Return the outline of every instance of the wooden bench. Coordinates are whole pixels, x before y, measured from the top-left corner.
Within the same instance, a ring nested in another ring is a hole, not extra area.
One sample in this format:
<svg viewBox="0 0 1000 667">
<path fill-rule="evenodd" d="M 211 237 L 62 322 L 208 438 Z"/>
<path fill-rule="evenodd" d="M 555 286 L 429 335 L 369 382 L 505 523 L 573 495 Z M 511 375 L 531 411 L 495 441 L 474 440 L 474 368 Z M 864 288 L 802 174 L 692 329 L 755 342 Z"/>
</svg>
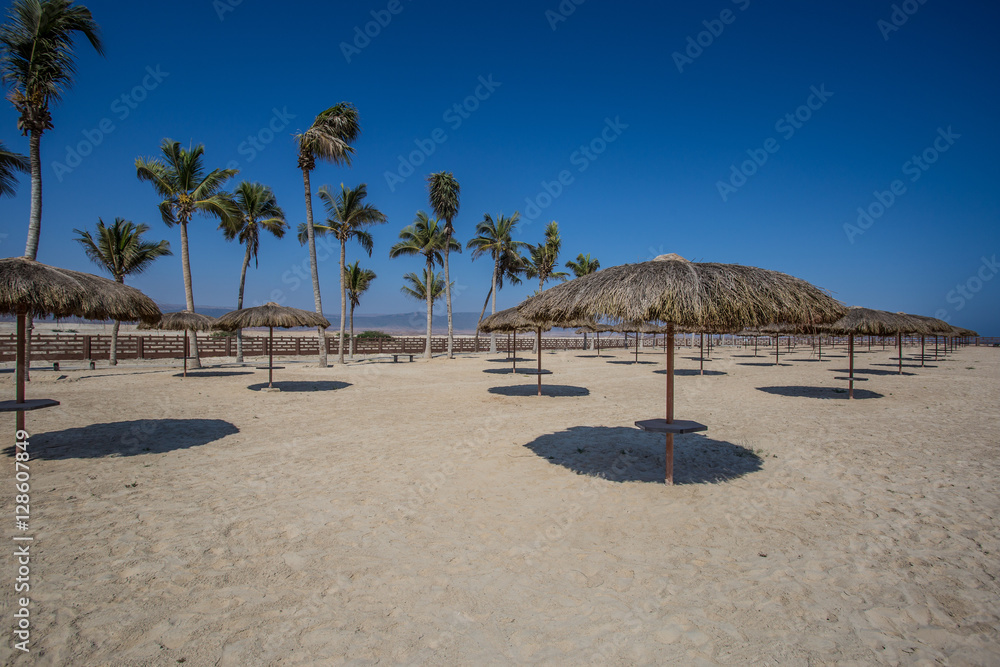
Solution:
<svg viewBox="0 0 1000 667">
<path fill-rule="evenodd" d="M 409 362 L 413 362 L 415 354 L 397 353 L 399 354 L 392 354 L 393 363 L 397 363 L 399 357 L 404 356 L 409 358 Z"/>
</svg>

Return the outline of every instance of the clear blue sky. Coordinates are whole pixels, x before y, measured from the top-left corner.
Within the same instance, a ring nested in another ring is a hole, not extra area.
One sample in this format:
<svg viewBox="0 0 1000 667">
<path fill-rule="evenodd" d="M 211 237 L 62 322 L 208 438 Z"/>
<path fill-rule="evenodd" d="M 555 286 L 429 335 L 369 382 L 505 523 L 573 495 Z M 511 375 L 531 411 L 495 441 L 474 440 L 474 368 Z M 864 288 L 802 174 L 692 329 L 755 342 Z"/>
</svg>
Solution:
<svg viewBox="0 0 1000 667">
<path fill-rule="evenodd" d="M 351 169 L 321 164 L 312 175 L 313 186 L 368 183 L 370 199 L 390 220 L 374 230 L 375 252 L 370 260 L 355 245 L 347 254 L 379 274 L 359 313 L 410 312 L 421 308 L 400 294 L 403 273 L 421 269 L 420 259 L 387 259 L 399 230 L 427 205 L 425 175 L 450 169 L 463 186 L 456 236 L 465 244 L 485 212 L 534 214 L 519 239 L 535 243 L 549 220 L 560 222 L 564 260 L 589 252 L 607 267 L 673 251 L 693 260 L 741 263 L 784 271 L 828 289 L 848 304 L 934 315 L 987 334 L 1000 334 L 1000 275 L 992 260 L 1000 251 L 1000 132 L 997 121 L 1000 44 L 995 35 L 1000 8 L 987 2 L 900 2 L 861 0 L 833 3 L 745 0 L 690 3 L 530 2 L 302 2 L 279 5 L 242 0 L 129 3 L 92 0 L 86 3 L 103 29 L 106 59 L 81 46 L 77 82 L 53 113 L 55 129 L 43 135 L 44 209 L 39 261 L 93 272 L 70 230 L 121 217 L 152 225 L 151 238 L 170 240 L 176 254 L 130 282 L 161 302 L 183 303 L 179 231 L 162 225 L 151 186 L 135 179 L 134 158 L 156 154 L 163 137 L 204 144 L 210 167 L 235 162 L 242 178 L 271 185 L 293 228 L 304 219 L 303 187 L 291 134 L 308 126 L 319 111 L 341 100 L 358 106 L 363 131 Z M 195 298 L 199 305 L 235 306 L 242 248 L 225 241 L 212 219 L 197 218 L 190 227 Z M 307 255 L 291 233 L 282 241 L 266 238 L 246 283 L 248 304 L 279 297 L 284 304 L 312 309 L 312 287 L 293 276 Z M 467 251 L 452 259 L 456 311 L 478 311 L 487 293 L 491 268 L 487 258 L 472 262 Z M 1 254 L 21 255 L 27 228 L 29 183 L 24 178 L 16 198 L 0 202 Z M 9 103 L 0 106 L 0 139 L 27 153 Z M 338 311 L 334 257 L 320 265 L 325 311 Z M 434 150 L 401 183 L 388 180 L 420 145 Z M 500 292 L 499 306 L 513 306 L 535 288 L 530 282 Z M 54 165 L 81 143 L 88 154 L 69 172 Z M 367 43 L 355 38 L 373 19 L 373 10 L 385 23 Z M 561 193 L 538 197 L 564 170 Z M 875 215 L 858 223 L 860 207 Z M 547 205 L 534 212 L 527 200 Z"/>
</svg>

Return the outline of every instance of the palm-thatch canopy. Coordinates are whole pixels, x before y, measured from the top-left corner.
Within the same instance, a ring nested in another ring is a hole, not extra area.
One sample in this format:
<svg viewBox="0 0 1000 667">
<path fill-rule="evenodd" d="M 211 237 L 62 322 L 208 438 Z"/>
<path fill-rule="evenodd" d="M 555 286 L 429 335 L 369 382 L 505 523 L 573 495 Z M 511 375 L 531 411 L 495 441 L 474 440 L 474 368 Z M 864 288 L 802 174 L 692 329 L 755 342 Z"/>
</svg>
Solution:
<svg viewBox="0 0 1000 667">
<path fill-rule="evenodd" d="M 223 315 L 216 320 L 214 328 L 224 330 L 234 330 L 243 328 L 262 327 L 277 327 L 281 328 L 304 327 L 329 327 L 330 323 L 326 318 L 316 313 L 295 308 L 283 306 L 273 302 L 269 302 L 264 305 L 232 311 Z"/>
<path fill-rule="evenodd" d="M 829 333 L 867 335 L 894 335 L 904 333 L 926 334 L 930 332 L 930 327 L 925 321 L 903 314 L 852 306 L 844 317 L 831 324 L 820 327 L 821 330 Z"/>
<path fill-rule="evenodd" d="M 139 329 L 155 329 L 173 331 L 180 331 L 184 330 L 197 331 L 207 331 L 213 329 L 216 322 L 214 318 L 187 310 L 163 314 L 161 320 L 157 323 L 152 325 L 146 324 L 140 324 Z"/>
<path fill-rule="evenodd" d="M 161 312 L 153 301 L 137 289 L 109 279 L 85 273 L 54 267 L 21 257 L 0 258 L 0 314 L 15 314 L 22 313 L 35 317 L 53 316 L 58 317 L 76 317 L 97 320 L 137 321 L 155 323 L 161 318 Z"/>
<path fill-rule="evenodd" d="M 561 284 L 525 301 L 519 308 L 522 316 L 534 321 L 562 322 L 586 318 L 605 317 L 616 321 L 672 323 L 681 327 L 735 331 L 772 322 L 802 322 L 816 324 L 834 321 L 845 314 L 846 308 L 824 291 L 800 279 L 775 271 L 732 264 L 691 262 L 673 253 L 643 263 L 615 266 Z"/>
<path fill-rule="evenodd" d="M 518 332 L 533 331 L 537 329 L 539 325 L 532 321 L 525 318 L 519 314 L 517 306 L 500 311 L 487 317 L 480 322 L 479 330 L 488 333 L 497 332 L 504 333 L 518 331 Z M 542 330 L 548 330 L 552 326 L 547 324 L 542 326 Z"/>
<path fill-rule="evenodd" d="M 924 330 L 917 332 L 925 335 L 940 336 L 945 336 L 950 335 L 954 329 L 953 326 L 940 319 L 928 316 L 899 313 L 899 314 L 921 322 L 925 325 Z"/>
</svg>

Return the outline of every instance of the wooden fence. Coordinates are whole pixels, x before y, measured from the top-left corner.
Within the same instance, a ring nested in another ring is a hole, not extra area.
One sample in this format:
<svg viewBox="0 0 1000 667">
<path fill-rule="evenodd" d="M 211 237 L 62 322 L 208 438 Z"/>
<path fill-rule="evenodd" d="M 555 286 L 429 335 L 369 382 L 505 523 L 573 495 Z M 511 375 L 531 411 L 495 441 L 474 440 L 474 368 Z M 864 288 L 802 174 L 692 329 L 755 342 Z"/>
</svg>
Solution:
<svg viewBox="0 0 1000 667">
<path fill-rule="evenodd" d="M 37 361 L 91 360 L 109 359 L 111 335 L 55 334 L 36 334 L 31 338 L 31 358 Z M 118 359 L 150 359 L 179 358 L 190 353 L 190 345 L 185 349 L 183 335 L 141 335 L 127 334 L 118 337 Z M 355 340 L 356 353 L 364 355 L 408 353 L 419 354 L 425 350 L 425 339 L 420 337 L 395 336 L 389 339 L 360 338 Z M 318 354 L 317 336 L 274 336 L 274 354 L 278 356 L 314 356 Z M 212 337 L 203 334 L 197 339 L 200 357 L 236 357 L 236 337 Z M 489 334 L 478 336 L 457 336 L 454 340 L 454 351 L 461 353 L 489 351 Z M 243 335 L 243 350 L 246 357 L 259 357 L 268 355 L 268 336 L 255 333 Z M 550 337 L 542 336 L 542 350 L 583 350 L 583 337 Z M 635 337 L 606 336 L 600 338 L 600 349 L 635 348 Z M 0 337 L 0 362 L 15 360 L 16 338 L 12 334 Z M 727 336 L 713 336 L 713 345 L 753 345 L 753 337 Z M 534 350 L 535 339 L 533 334 L 520 334 L 516 340 L 516 350 Z M 514 346 L 513 339 L 505 334 L 496 336 L 499 352 L 509 352 Z M 435 335 L 432 339 L 432 353 L 442 353 L 447 351 L 447 337 Z M 1000 338 L 965 339 L 965 345 L 1000 345 Z M 331 355 L 338 351 L 338 335 L 326 337 L 327 352 Z M 682 346 L 698 345 L 698 338 L 678 334 L 677 343 Z M 643 336 L 643 346 L 662 345 L 664 336 Z M 846 345 L 848 338 L 824 336 L 824 345 Z M 806 337 L 794 337 L 793 345 L 811 345 L 813 339 Z M 920 346 L 920 337 L 905 337 L 904 346 Z M 757 343 L 762 346 L 773 345 L 773 337 L 761 336 Z M 867 345 L 867 338 L 858 337 L 855 345 Z M 886 339 L 885 344 L 889 348 L 895 344 L 895 339 Z M 781 347 L 787 346 L 788 337 L 781 336 Z M 882 339 L 874 338 L 873 346 L 882 346 Z M 593 348 L 595 339 L 590 335 L 588 345 Z"/>
</svg>

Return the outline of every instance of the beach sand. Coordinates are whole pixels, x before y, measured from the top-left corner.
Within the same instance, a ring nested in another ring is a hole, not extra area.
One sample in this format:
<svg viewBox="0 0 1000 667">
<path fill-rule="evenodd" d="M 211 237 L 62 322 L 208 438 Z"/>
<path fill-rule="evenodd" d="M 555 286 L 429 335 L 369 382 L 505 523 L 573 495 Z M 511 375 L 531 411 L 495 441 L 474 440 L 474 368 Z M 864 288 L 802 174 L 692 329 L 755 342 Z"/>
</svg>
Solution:
<svg viewBox="0 0 1000 667">
<path fill-rule="evenodd" d="M 574 351 L 543 354 L 547 397 L 534 397 L 534 378 L 503 373 L 502 354 L 396 364 L 370 361 L 321 369 L 290 359 L 274 374 L 281 393 L 250 391 L 266 383 L 267 371 L 230 366 L 193 372 L 185 380 L 161 361 L 90 370 L 33 371 L 28 396 L 56 398 L 62 406 L 27 414 L 31 456 L 31 654 L 12 649 L 15 558 L 2 558 L 3 664 L 41 665 L 583 664 L 920 664 L 987 665 L 1000 663 L 999 349 L 967 348 L 898 377 L 890 351 L 858 354 L 859 400 L 846 401 L 843 348 L 821 363 L 800 347 L 775 368 L 768 350 L 718 349 L 701 377 L 691 349 L 679 349 L 676 416 L 709 424 L 707 433 L 677 437 L 676 486 L 663 485 L 663 436 L 637 431 L 633 421 L 664 416 L 663 354 L 645 350 L 636 366 L 622 350 L 612 357 Z M 8 446 L 2 508 L 14 536 L 13 453 Z M 13 373 L 0 372 L 0 392 L 13 396 Z M 0 425 L 11 443 L 15 417 L 3 414 Z"/>
</svg>

